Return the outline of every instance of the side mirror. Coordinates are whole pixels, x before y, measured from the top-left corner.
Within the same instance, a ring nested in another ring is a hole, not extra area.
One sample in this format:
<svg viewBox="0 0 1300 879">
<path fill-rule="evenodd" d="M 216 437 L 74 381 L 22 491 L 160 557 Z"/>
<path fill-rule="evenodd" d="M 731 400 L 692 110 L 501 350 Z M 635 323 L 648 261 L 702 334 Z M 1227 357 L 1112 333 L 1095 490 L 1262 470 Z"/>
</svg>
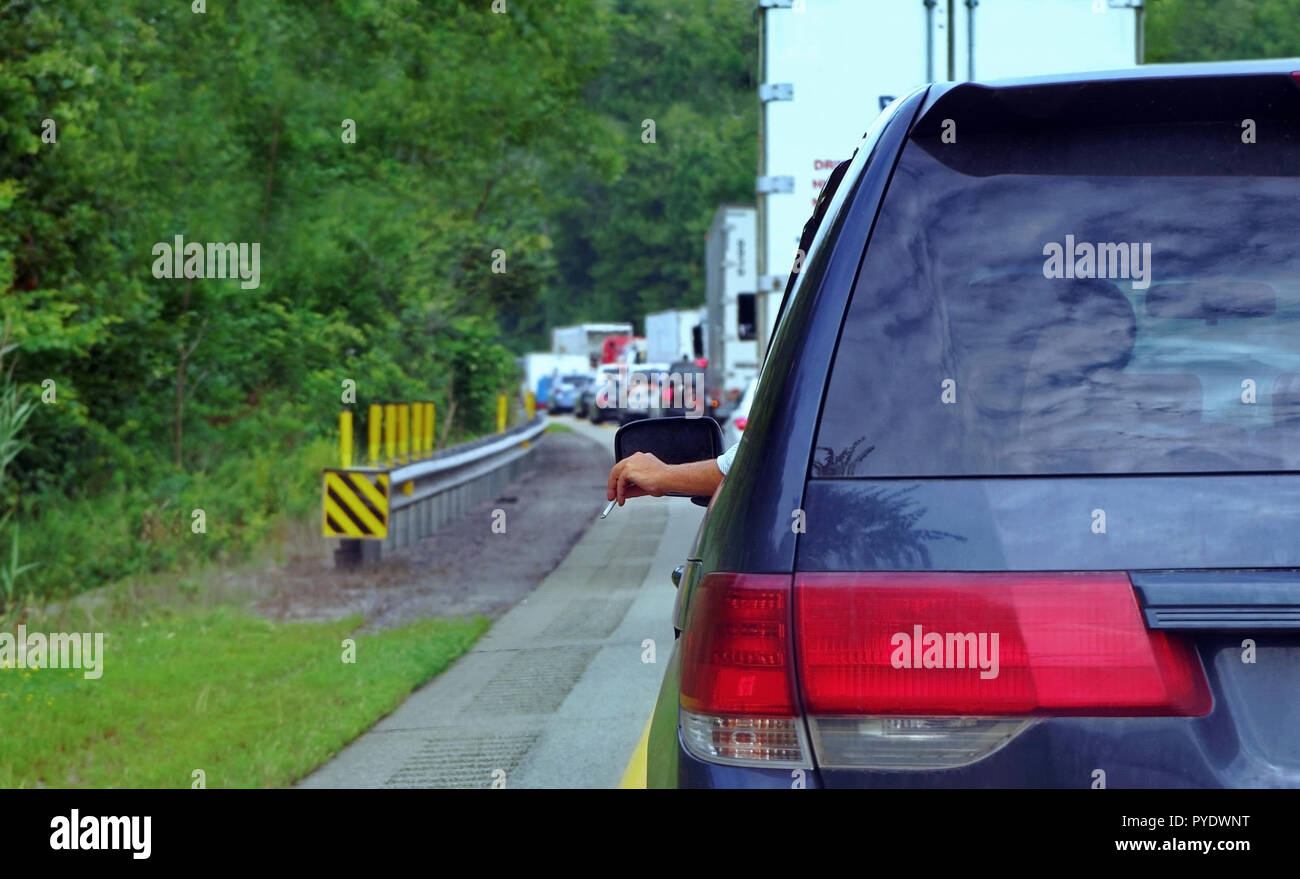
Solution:
<svg viewBox="0 0 1300 879">
<path fill-rule="evenodd" d="M 649 452 L 667 464 L 680 464 L 718 457 L 724 452 L 721 428 L 712 417 L 669 417 L 646 419 L 630 422 L 619 428 L 614 439 L 615 460 L 621 460 L 637 452 Z M 701 496 L 691 498 L 696 505 L 706 506 L 711 499 Z M 669 493 L 674 496 L 686 496 L 676 493 Z"/>
</svg>

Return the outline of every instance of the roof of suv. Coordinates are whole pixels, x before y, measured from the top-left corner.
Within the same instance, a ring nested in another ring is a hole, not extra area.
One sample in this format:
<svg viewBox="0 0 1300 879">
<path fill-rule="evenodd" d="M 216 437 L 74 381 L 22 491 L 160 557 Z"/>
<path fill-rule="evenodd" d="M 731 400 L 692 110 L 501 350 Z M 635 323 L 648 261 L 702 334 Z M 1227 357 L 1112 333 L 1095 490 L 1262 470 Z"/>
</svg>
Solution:
<svg viewBox="0 0 1300 879">
<path fill-rule="evenodd" d="M 1300 58 L 1283 58 L 1234 61 L 1199 62 L 1152 64 L 1109 70 L 1049 74 L 963 82 L 936 82 L 931 94 L 940 94 L 954 87 L 969 85 L 1002 88 L 1029 85 L 1125 80 L 1236 75 L 1287 74 L 1300 70 Z"/>
<path fill-rule="evenodd" d="M 1237 76 L 1284 75 L 1300 72 L 1300 58 L 1259 59 L 1257 60 L 1152 64 L 1109 70 L 1050 74 L 999 79 L 956 82 L 937 82 L 931 85 L 921 112 L 925 113 L 942 97 L 955 91 L 1016 89 L 1022 87 L 1100 83 L 1113 83 L 1200 78 L 1216 78 Z"/>
<path fill-rule="evenodd" d="M 1154 123 L 1259 118 L 1300 117 L 1300 58 L 1253 61 L 1153 65 L 1115 70 L 1040 76 L 982 82 L 938 83 L 930 88 L 912 128 L 932 134 L 945 119 L 963 119 L 965 131 L 1007 131 L 1052 126 L 1146 125 Z"/>
</svg>

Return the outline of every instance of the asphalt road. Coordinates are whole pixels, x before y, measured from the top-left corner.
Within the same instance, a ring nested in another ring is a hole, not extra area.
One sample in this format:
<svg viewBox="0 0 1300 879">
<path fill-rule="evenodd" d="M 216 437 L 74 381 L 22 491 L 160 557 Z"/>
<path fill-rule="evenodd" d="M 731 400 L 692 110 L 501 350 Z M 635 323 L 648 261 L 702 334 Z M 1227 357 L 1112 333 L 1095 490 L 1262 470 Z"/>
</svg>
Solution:
<svg viewBox="0 0 1300 879">
<path fill-rule="evenodd" d="M 597 788 L 617 786 L 652 710 L 673 637 L 670 616 L 675 594 L 669 574 L 685 555 L 704 511 L 683 498 L 637 498 L 604 519 L 592 517 L 581 537 L 550 575 L 502 616 L 472 650 L 299 785 L 303 787 L 416 787 Z M 611 450 L 614 430 L 561 418 L 580 435 Z"/>
</svg>

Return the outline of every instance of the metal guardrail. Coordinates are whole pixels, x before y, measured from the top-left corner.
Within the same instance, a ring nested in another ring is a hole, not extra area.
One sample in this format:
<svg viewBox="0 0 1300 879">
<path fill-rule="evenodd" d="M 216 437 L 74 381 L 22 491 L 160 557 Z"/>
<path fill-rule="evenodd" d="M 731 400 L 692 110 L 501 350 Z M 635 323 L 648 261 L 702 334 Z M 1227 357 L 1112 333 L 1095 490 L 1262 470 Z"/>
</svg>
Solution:
<svg viewBox="0 0 1300 879">
<path fill-rule="evenodd" d="M 531 442 L 546 430 L 546 417 L 538 415 L 512 429 L 435 452 L 422 460 L 372 467 L 354 467 L 326 470 L 323 480 L 324 535 L 343 538 L 335 554 L 336 567 L 348 567 L 379 560 L 385 550 L 391 551 L 412 545 L 496 494 L 527 468 Z"/>
</svg>

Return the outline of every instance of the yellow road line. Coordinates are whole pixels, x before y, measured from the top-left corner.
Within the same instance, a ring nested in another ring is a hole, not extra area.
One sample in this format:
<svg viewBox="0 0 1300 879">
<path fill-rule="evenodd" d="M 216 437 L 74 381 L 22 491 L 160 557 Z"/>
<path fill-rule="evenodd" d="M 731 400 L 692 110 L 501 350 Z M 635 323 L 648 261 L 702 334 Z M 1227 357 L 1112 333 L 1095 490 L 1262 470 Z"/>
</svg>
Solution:
<svg viewBox="0 0 1300 879">
<path fill-rule="evenodd" d="M 647 784 L 647 759 L 648 737 L 654 712 L 647 720 L 644 729 L 626 767 L 618 786 L 619 789 L 645 789 Z"/>
</svg>

